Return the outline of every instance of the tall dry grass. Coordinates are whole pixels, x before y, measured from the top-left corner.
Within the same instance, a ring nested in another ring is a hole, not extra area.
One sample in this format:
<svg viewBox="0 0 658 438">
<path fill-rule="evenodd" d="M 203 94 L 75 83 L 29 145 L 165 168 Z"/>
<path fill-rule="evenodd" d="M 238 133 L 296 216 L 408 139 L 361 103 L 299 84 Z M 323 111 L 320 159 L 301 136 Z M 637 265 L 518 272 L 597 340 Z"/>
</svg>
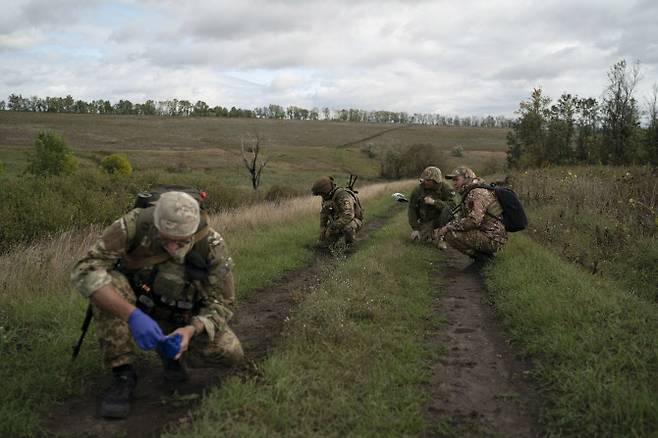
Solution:
<svg viewBox="0 0 658 438">
<path fill-rule="evenodd" d="M 76 261 L 82 257 L 102 231 L 101 226 L 93 225 L 84 230 L 64 232 L 27 245 L 18 245 L 0 257 L 0 294 L 0 303 L 3 298 L 18 297 L 25 298 L 28 294 L 30 299 L 45 295 L 71 293 L 69 282 L 69 274 Z M 244 207 L 213 215 L 210 220 L 211 226 L 227 236 L 231 236 L 244 231 L 253 231 L 263 227 L 282 224 L 303 216 L 317 214 L 320 207 L 319 197 L 305 196 L 276 203 L 263 203 Z M 358 192 L 363 202 L 387 192 L 402 191 L 412 184 L 411 180 L 386 183 L 380 183 L 362 187 Z"/>
</svg>

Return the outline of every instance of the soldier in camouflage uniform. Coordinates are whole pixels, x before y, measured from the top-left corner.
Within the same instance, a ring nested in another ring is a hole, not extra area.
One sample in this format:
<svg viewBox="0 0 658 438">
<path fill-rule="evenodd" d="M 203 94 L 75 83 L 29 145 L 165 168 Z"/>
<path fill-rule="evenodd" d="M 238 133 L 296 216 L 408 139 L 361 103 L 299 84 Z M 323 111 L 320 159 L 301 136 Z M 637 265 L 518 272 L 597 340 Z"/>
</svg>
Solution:
<svg viewBox="0 0 658 438">
<path fill-rule="evenodd" d="M 493 191 L 482 188 L 472 188 L 473 186 L 484 183 L 470 168 L 460 167 L 447 177 L 452 180 L 454 188 L 461 194 L 466 194 L 457 214 L 448 224 L 437 230 L 435 237 L 445 236 L 446 241 L 453 247 L 461 252 L 470 256 L 478 262 L 484 262 L 490 259 L 507 241 L 507 234 L 502 221 L 502 208 Z"/>
<path fill-rule="evenodd" d="M 433 231 L 447 224 L 451 217 L 451 210 L 459 203 L 459 198 L 451 187 L 443 180 L 441 172 L 437 167 L 429 166 L 421 173 L 418 186 L 415 187 L 410 196 L 408 211 L 408 218 L 412 231 L 410 238 L 413 240 L 432 241 L 433 237 Z"/>
<path fill-rule="evenodd" d="M 164 362 L 165 379 L 179 381 L 187 380 L 187 365 L 194 367 L 239 363 L 244 358 L 240 342 L 228 325 L 235 296 L 232 268 L 233 264 L 221 235 L 206 224 L 207 215 L 200 212 L 199 203 L 191 196 L 182 192 L 167 192 L 150 208 L 133 210 L 110 225 L 93 245 L 87 255 L 75 265 L 71 275 L 72 282 L 83 296 L 90 299 L 96 324 L 96 333 L 100 343 L 105 365 L 112 369 L 113 381 L 102 402 L 101 413 L 104 417 L 121 418 L 129 414 L 131 396 L 136 383 L 134 342 L 143 350 L 157 349 Z"/>
<path fill-rule="evenodd" d="M 312 187 L 312 195 L 322 197 L 322 207 L 320 213 L 320 232 L 319 241 L 321 246 L 328 246 L 344 238 L 345 243 L 349 245 L 355 241 L 356 234 L 362 226 L 363 222 L 363 210 L 356 193 L 348 188 L 337 187 L 332 177 L 325 176 L 316 180 Z"/>
</svg>

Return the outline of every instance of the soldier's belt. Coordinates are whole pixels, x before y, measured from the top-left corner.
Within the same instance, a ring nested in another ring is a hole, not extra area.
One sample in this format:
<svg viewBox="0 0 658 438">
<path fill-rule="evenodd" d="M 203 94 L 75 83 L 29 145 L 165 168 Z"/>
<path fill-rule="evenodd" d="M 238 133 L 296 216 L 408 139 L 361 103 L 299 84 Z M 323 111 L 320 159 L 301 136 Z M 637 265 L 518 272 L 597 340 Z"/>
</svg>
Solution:
<svg viewBox="0 0 658 438">
<path fill-rule="evenodd" d="M 195 303 L 190 301 L 170 299 L 166 297 L 153 293 L 147 294 L 140 294 L 137 300 L 149 309 L 151 309 L 158 305 L 165 306 L 172 310 L 185 311 L 189 311 L 195 308 Z"/>
</svg>

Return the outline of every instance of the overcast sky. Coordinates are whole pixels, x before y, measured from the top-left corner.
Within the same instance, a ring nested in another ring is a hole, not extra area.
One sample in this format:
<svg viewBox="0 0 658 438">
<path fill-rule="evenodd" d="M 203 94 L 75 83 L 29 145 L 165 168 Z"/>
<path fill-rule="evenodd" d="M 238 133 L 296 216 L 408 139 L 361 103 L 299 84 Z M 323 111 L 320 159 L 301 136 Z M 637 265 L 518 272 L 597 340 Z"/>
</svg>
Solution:
<svg viewBox="0 0 658 438">
<path fill-rule="evenodd" d="M 0 101 L 12 93 L 28 96 L 71 96 L 85 100 L 101 99 L 141 101 L 177 98 L 217 105 L 250 108 L 274 103 L 286 106 L 348 108 L 467 115 L 503 114 L 510 117 L 534 87 L 541 87 L 554 99 L 564 92 L 599 98 L 606 84 L 606 70 L 619 59 L 640 60 L 643 79 L 638 88 L 637 99 L 642 104 L 658 78 L 658 0 L 429 1 L 359 0 L 312 1 L 274 0 L 193 1 L 173 0 L 4 0 L 0 17 Z"/>
</svg>

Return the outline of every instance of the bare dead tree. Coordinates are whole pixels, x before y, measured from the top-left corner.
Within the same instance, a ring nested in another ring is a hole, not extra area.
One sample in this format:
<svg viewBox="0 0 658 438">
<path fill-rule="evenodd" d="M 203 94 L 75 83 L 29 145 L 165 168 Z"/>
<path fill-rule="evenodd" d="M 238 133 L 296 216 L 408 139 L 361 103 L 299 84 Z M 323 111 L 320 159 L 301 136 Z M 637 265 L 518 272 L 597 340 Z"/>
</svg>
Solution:
<svg viewBox="0 0 658 438">
<path fill-rule="evenodd" d="M 244 139 L 241 139 L 241 149 L 243 161 L 246 168 L 249 172 L 253 190 L 257 190 L 260 184 L 261 173 L 270 159 L 261 156 L 262 138 L 257 132 L 254 136 L 254 143 L 246 145 Z"/>
</svg>

